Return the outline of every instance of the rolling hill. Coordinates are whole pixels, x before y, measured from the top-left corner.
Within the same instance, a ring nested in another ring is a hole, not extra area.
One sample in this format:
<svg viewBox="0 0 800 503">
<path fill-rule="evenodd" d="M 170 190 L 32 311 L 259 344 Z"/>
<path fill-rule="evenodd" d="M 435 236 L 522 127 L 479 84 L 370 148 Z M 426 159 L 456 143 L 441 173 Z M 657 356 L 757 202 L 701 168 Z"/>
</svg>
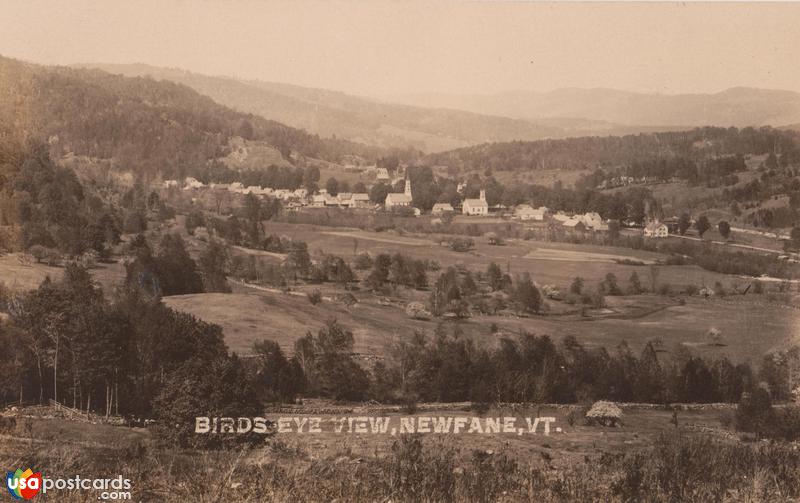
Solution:
<svg viewBox="0 0 800 503">
<path fill-rule="evenodd" d="M 458 110 L 432 109 L 384 103 L 339 92 L 270 82 L 244 81 L 226 77 L 212 77 L 175 69 L 159 68 L 141 64 L 127 65 L 108 65 L 84 65 L 127 76 L 145 76 L 186 85 L 224 105 L 243 112 L 255 114 L 300 128 L 324 137 L 336 137 L 386 147 L 412 147 L 427 151 L 441 151 L 479 143 L 563 136 L 563 129 L 557 126 L 542 125 L 523 120 L 477 114 Z"/>
<path fill-rule="evenodd" d="M 30 138 L 36 138 L 47 143 L 54 158 L 70 154 L 87 158 L 111 160 L 120 169 L 146 174 L 160 173 L 166 176 L 188 174 L 212 160 L 226 157 L 232 149 L 232 140 L 242 138 L 251 144 L 272 149 L 287 161 L 291 156 L 322 159 L 335 162 L 344 156 L 356 155 L 373 160 L 384 153 L 381 149 L 339 139 L 322 139 L 315 135 L 255 115 L 234 111 L 183 85 L 145 78 L 133 78 L 110 74 L 101 70 L 43 66 L 0 57 L 0 126 L 5 134 L 21 141 Z"/>
<path fill-rule="evenodd" d="M 127 76 L 145 76 L 186 85 L 224 105 L 243 112 L 255 114 L 306 130 L 324 137 L 337 137 L 379 146 L 404 148 L 409 146 L 428 152 L 438 152 L 483 143 L 605 134 L 620 134 L 665 129 L 622 126 L 601 120 L 550 118 L 543 120 L 530 120 L 526 118 L 511 118 L 509 113 L 478 113 L 445 106 L 418 107 L 384 102 L 339 92 L 280 83 L 207 76 L 176 69 L 160 68 L 142 64 L 122 65 L 103 64 L 99 65 L 80 65 Z"/>
<path fill-rule="evenodd" d="M 485 114 L 492 114 L 538 121 L 544 124 L 553 124 L 548 118 L 563 122 L 567 118 L 577 118 L 586 121 L 596 121 L 637 128 L 656 127 L 675 130 L 709 125 L 729 127 L 766 126 L 780 126 L 800 122 L 800 93 L 790 91 L 735 87 L 713 94 L 680 94 L 674 95 L 637 93 L 603 88 L 588 89 L 568 88 L 547 92 L 517 91 L 483 95 L 461 95 L 423 94 L 392 97 L 397 101 L 418 106 L 455 108 Z"/>
</svg>

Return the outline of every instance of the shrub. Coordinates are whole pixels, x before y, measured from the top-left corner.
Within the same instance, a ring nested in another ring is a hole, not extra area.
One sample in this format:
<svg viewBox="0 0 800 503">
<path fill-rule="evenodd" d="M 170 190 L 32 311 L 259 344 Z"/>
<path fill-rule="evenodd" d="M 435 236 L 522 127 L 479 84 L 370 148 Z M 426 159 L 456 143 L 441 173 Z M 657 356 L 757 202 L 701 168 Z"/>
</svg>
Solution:
<svg viewBox="0 0 800 503">
<path fill-rule="evenodd" d="M 467 252 L 471 250 L 474 246 L 474 240 L 470 238 L 454 238 L 449 241 L 449 246 L 453 251 L 460 252 Z"/>
<path fill-rule="evenodd" d="M 371 257 L 368 253 L 364 252 L 357 255 L 354 260 L 353 263 L 354 268 L 358 270 L 367 270 L 371 269 L 373 265 L 373 261 Z"/>
<path fill-rule="evenodd" d="M 321 303 L 323 299 L 322 298 L 322 294 L 319 289 L 315 289 L 312 291 L 307 293 L 307 297 L 309 301 L 312 305 L 317 305 Z"/>
<path fill-rule="evenodd" d="M 419 302 L 412 302 L 407 305 L 405 312 L 407 316 L 412 319 L 425 320 L 430 319 L 431 315 L 425 308 L 423 304 Z"/>
<path fill-rule="evenodd" d="M 736 430 L 741 431 L 755 433 L 759 435 L 765 434 L 773 423 L 774 415 L 774 411 L 772 407 L 771 399 L 767 391 L 761 388 L 757 388 L 748 393 L 743 393 L 736 410 L 735 418 Z"/>
</svg>

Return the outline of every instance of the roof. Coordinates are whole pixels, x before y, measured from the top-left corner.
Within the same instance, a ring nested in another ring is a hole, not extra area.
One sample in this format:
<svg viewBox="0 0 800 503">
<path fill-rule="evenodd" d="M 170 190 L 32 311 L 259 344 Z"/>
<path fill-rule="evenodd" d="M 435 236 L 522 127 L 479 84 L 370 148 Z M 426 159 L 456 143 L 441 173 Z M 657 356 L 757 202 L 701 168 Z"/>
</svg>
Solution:
<svg viewBox="0 0 800 503">
<path fill-rule="evenodd" d="M 580 224 L 581 225 L 583 225 L 583 223 L 580 219 L 573 217 L 568 219 L 563 222 L 563 225 L 567 227 L 575 227 Z"/>
<path fill-rule="evenodd" d="M 665 227 L 667 226 L 663 223 L 659 222 L 652 222 L 648 224 L 647 223 L 646 229 L 651 231 L 655 231 L 656 230 L 660 227 Z"/>
<path fill-rule="evenodd" d="M 406 203 L 410 204 L 412 201 L 412 197 L 404 193 L 389 193 L 386 198 L 386 204 L 397 204 Z"/>
<path fill-rule="evenodd" d="M 465 199 L 463 204 L 464 206 L 479 207 L 484 207 L 488 208 L 488 204 L 485 200 L 481 199 Z"/>
<path fill-rule="evenodd" d="M 547 212 L 547 208 L 543 207 L 537 208 L 533 208 L 529 205 L 521 205 L 516 207 L 515 214 L 519 215 L 523 214 L 538 215 L 543 215 Z"/>
<path fill-rule="evenodd" d="M 355 193 L 353 194 L 352 195 L 352 200 L 355 201 L 369 201 L 369 195 L 366 193 Z"/>
<path fill-rule="evenodd" d="M 453 209 L 452 205 L 449 203 L 435 203 L 432 209 L 435 210 L 443 210 L 452 211 Z"/>
</svg>

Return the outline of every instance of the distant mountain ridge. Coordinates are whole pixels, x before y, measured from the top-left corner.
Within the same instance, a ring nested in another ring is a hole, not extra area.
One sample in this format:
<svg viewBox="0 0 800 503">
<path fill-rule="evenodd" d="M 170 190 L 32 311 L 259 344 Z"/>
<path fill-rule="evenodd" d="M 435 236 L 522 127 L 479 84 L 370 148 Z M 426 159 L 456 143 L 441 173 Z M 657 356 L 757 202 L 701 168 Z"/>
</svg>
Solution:
<svg viewBox="0 0 800 503">
<path fill-rule="evenodd" d="M 158 80 L 166 80 L 186 85 L 228 107 L 274 120 L 326 137 L 335 137 L 385 147 L 412 147 L 428 152 L 442 151 L 484 143 L 593 135 L 623 134 L 664 129 L 620 126 L 605 121 L 563 118 L 538 121 L 491 114 L 485 114 L 445 107 L 421 107 L 385 102 L 335 91 L 303 87 L 289 84 L 202 75 L 178 69 L 162 68 L 141 64 L 122 65 L 112 64 L 88 64 L 78 66 L 98 69 L 127 76 L 149 76 Z"/>
<path fill-rule="evenodd" d="M 675 130 L 684 128 L 706 126 L 738 127 L 781 126 L 800 122 L 800 93 L 792 91 L 735 87 L 717 93 L 703 94 L 646 94 L 602 88 L 588 89 L 568 88 L 547 92 L 519 91 L 482 95 L 462 95 L 422 94 L 391 97 L 396 101 L 421 106 L 442 106 L 471 111 L 546 122 L 546 118 L 581 118 L 586 120 L 603 121 L 625 126 L 656 127 Z"/>
</svg>

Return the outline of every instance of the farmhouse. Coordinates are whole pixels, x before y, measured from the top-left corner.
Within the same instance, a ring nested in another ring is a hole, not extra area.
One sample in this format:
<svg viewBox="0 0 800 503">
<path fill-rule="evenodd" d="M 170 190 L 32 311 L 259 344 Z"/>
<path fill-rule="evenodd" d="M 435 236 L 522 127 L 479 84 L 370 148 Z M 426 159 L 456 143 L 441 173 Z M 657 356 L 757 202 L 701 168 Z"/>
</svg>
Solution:
<svg viewBox="0 0 800 503">
<path fill-rule="evenodd" d="M 326 203 L 326 199 L 325 195 L 321 194 L 316 194 L 312 196 L 310 206 L 313 207 L 324 207 Z"/>
<path fill-rule="evenodd" d="M 184 190 L 197 189 L 202 188 L 206 185 L 205 184 L 192 177 L 187 177 L 185 180 L 185 185 Z"/>
<path fill-rule="evenodd" d="M 600 216 L 597 212 L 586 212 L 581 218 L 586 227 L 598 230 L 603 224 L 602 218 Z"/>
<path fill-rule="evenodd" d="M 405 182 L 405 188 L 404 193 L 388 193 L 385 200 L 385 208 L 388 210 L 398 207 L 409 207 L 412 203 L 411 182 L 407 179 Z"/>
<path fill-rule="evenodd" d="M 483 215 L 483 216 L 488 215 L 489 207 L 485 195 L 485 190 L 480 190 L 480 199 L 465 199 L 462 208 L 462 213 L 466 215 L 478 216 Z"/>
<path fill-rule="evenodd" d="M 647 224 L 644 229 L 644 234 L 646 237 L 659 238 L 666 238 L 669 234 L 668 228 L 665 224 L 658 221 L 654 221 Z"/>
<path fill-rule="evenodd" d="M 454 212 L 454 209 L 450 203 L 435 203 L 431 211 L 431 215 L 441 215 L 450 212 Z"/>
<path fill-rule="evenodd" d="M 532 208 L 531 205 L 523 204 L 516 207 L 514 213 L 514 217 L 524 221 L 529 220 L 543 221 L 548 212 L 547 208 L 543 206 L 536 209 Z"/>
<path fill-rule="evenodd" d="M 336 198 L 338 202 L 338 205 L 345 207 L 349 207 L 353 194 L 348 192 L 341 192 L 339 193 L 338 193 Z"/>
<path fill-rule="evenodd" d="M 349 203 L 349 208 L 370 208 L 371 204 L 369 196 L 367 193 L 353 193 Z"/>
<path fill-rule="evenodd" d="M 586 230 L 586 226 L 580 217 L 572 217 L 562 222 L 563 227 L 569 230 L 581 232 Z"/>
</svg>

